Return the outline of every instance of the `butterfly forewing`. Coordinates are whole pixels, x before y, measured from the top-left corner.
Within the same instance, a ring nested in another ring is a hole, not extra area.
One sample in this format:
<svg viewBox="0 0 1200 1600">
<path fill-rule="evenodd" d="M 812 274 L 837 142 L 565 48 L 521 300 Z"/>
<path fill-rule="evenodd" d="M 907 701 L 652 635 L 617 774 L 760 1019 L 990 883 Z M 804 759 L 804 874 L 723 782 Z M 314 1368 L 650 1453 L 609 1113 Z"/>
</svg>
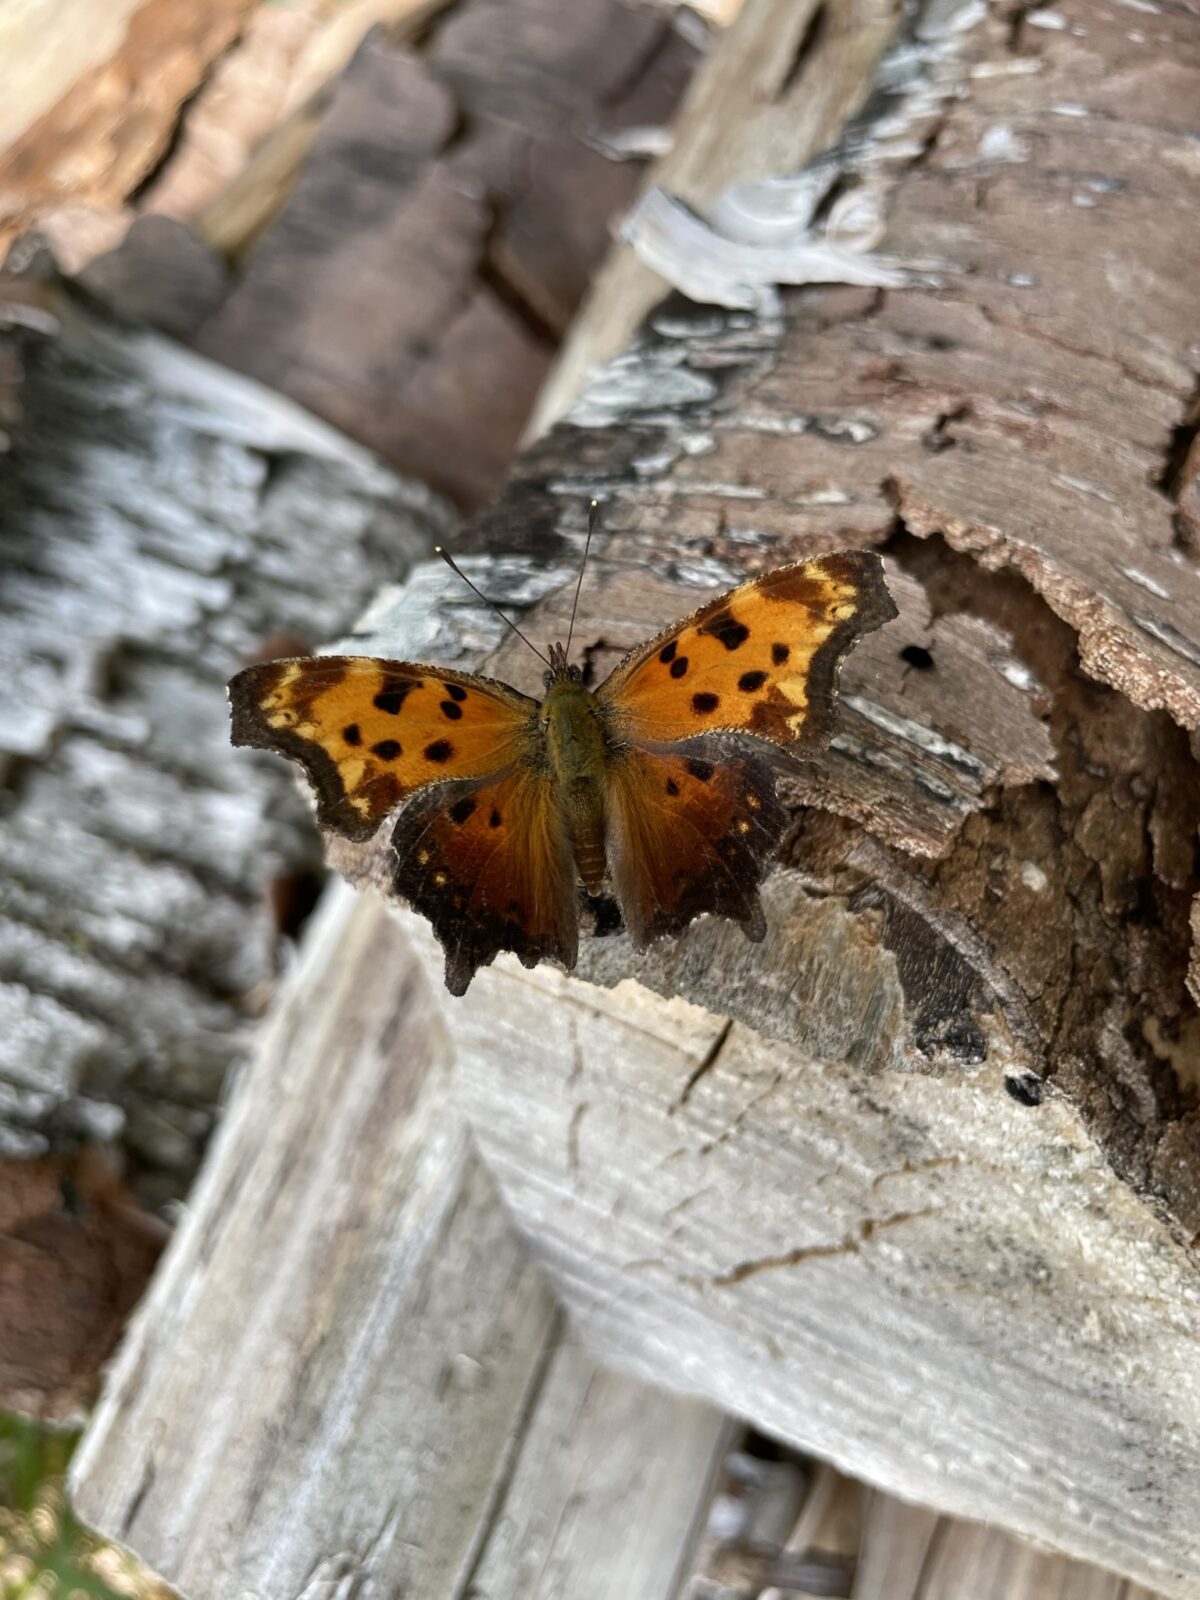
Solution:
<svg viewBox="0 0 1200 1600">
<path fill-rule="evenodd" d="M 873 553 L 845 552 L 781 567 L 714 600 L 639 649 L 618 666 L 598 692 L 617 733 L 626 740 L 662 744 L 716 732 L 750 734 L 784 746 L 819 746 L 830 737 L 837 667 L 857 636 L 897 614 L 884 585 L 879 557 Z"/>
<path fill-rule="evenodd" d="M 303 764 L 316 792 L 318 819 L 323 826 L 352 839 L 368 839 L 388 813 L 425 785 L 491 776 L 510 768 L 526 751 L 537 714 L 537 703 L 504 685 L 483 678 L 422 665 L 369 658 L 328 656 L 276 661 L 247 668 L 232 680 L 233 742 L 273 750 Z"/>
<path fill-rule="evenodd" d="M 475 971 L 502 950 L 512 950 L 527 967 L 549 957 L 570 968 L 576 963 L 578 919 L 575 872 L 563 814 L 547 771 L 529 763 L 494 781 L 457 785 L 415 798 L 401 813 L 392 836 L 396 862 L 393 881 L 396 892 L 429 919 L 446 955 L 445 981 L 452 994 L 464 993 Z"/>
</svg>

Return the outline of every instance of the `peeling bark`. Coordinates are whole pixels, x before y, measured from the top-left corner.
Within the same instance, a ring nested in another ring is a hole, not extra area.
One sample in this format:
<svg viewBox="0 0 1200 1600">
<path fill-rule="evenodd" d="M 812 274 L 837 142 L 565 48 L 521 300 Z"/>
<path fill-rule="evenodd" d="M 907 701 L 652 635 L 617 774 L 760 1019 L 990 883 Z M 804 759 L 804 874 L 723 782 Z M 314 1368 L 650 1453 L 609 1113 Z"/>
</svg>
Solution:
<svg viewBox="0 0 1200 1600">
<path fill-rule="evenodd" d="M 576 632 L 594 675 L 706 590 L 813 550 L 872 545 L 883 550 L 902 616 L 859 646 L 844 671 L 841 726 L 831 751 L 790 780 L 798 825 L 786 858 L 801 872 L 800 920 L 833 901 L 894 959 L 903 997 L 900 1056 L 940 1071 L 979 1058 L 996 1018 L 1026 1056 L 1023 1072 L 1073 1099 L 1117 1167 L 1191 1241 L 1200 1229 L 1200 1026 L 1192 993 L 1200 776 L 1190 742 L 1200 724 L 1200 567 L 1175 535 L 1175 495 L 1189 455 L 1200 314 L 1177 265 L 1197 252 L 1188 133 L 1161 108 L 1200 103 L 1200 41 L 1183 14 L 1164 13 L 1136 49 L 1121 19 L 1088 14 L 1081 32 L 1010 27 L 998 13 L 965 34 L 956 63 L 965 93 L 947 103 L 936 135 L 899 174 L 890 201 L 889 251 L 947 262 L 940 290 L 811 289 L 790 293 L 778 321 L 670 302 L 580 397 L 572 417 L 526 451 L 503 502 L 474 525 L 476 548 L 519 551 L 547 593 L 521 619 L 539 637 L 558 633 L 590 494 L 605 502 Z M 619 938 L 593 942 L 581 969 L 609 983 L 626 972 L 769 1029 L 805 1033 L 764 1001 L 774 944 L 735 964 L 744 992 L 722 971 L 726 1002 L 703 973 L 725 936 L 700 927 L 678 946 L 636 963 Z M 456 593 L 436 619 L 447 660 L 469 659 Z M 534 671 L 517 644 L 502 645 L 491 669 L 531 686 Z M 404 640 L 384 616 L 375 644 L 404 654 Z"/>
</svg>

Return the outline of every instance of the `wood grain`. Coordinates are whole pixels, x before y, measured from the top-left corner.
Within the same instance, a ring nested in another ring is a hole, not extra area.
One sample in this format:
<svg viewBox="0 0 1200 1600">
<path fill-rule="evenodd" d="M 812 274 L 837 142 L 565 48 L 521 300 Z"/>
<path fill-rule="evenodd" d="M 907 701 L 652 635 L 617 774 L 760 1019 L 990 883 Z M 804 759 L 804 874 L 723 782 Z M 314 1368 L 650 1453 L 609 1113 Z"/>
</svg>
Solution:
<svg viewBox="0 0 1200 1600">
<path fill-rule="evenodd" d="M 901 1010 L 898 988 L 863 991 L 864 957 L 832 947 L 826 930 L 792 939 L 793 970 L 803 984 L 829 951 L 828 988 L 792 996 L 793 1012 L 807 1015 L 812 1054 L 675 999 L 659 1000 L 631 982 L 607 990 L 505 959 L 480 974 L 463 1000 L 445 1004 L 463 1103 L 507 1204 L 590 1349 L 634 1376 L 709 1400 L 889 1491 L 962 1515 L 992 1520 L 1073 1556 L 1115 1568 L 1181 1599 L 1200 1595 L 1200 1556 L 1187 1511 L 1199 1492 L 1200 1294 L 1191 1257 L 1113 1172 L 1070 1103 L 1059 1097 L 1024 1106 L 1003 1089 L 1014 1060 L 995 1036 L 978 1066 L 937 1078 L 887 1067 Z M 728 943 L 709 958 L 735 993 L 737 950 Z M 402 919 L 413 945 L 430 936 L 415 916 Z M 778 927 L 784 885 L 778 884 L 767 914 Z M 746 994 L 756 964 L 743 940 Z"/>
<path fill-rule="evenodd" d="M 191 1600 L 329 1593 L 353 1585 L 430 1600 L 487 1595 L 490 1600 L 670 1593 L 695 1536 L 727 1432 L 718 1413 L 603 1373 L 568 1338 L 541 1275 L 517 1241 L 449 1095 L 452 1050 L 436 996 L 401 932 L 378 905 L 339 891 L 325 907 L 230 1111 L 152 1291 L 137 1317 L 73 1468 L 74 1502 L 91 1524 L 131 1547 Z M 655 1508 L 633 1527 L 635 1506 Z"/>
</svg>

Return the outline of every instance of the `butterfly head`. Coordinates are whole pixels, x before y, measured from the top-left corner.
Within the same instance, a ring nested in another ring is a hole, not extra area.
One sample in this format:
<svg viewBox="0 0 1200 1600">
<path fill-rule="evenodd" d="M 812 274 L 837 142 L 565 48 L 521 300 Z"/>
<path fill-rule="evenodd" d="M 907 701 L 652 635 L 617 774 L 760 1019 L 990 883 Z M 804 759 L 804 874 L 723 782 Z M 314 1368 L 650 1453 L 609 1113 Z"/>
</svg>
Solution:
<svg viewBox="0 0 1200 1600">
<path fill-rule="evenodd" d="M 548 691 L 558 683 L 582 684 L 582 670 L 576 665 L 570 664 L 567 659 L 566 647 L 562 643 L 549 644 L 549 669 L 544 675 L 544 685 Z"/>
</svg>

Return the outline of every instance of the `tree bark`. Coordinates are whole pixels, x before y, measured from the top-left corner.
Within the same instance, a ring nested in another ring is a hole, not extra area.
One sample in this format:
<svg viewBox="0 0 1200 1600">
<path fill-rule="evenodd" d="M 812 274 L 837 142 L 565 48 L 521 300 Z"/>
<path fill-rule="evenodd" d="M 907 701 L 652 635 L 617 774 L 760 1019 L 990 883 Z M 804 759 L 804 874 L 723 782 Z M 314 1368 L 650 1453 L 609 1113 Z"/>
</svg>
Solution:
<svg viewBox="0 0 1200 1600">
<path fill-rule="evenodd" d="M 1200 576 L 1186 521 L 1199 312 L 1179 264 L 1197 254 L 1186 108 L 1200 103 L 1200 40 L 1183 12 L 1160 12 L 1149 31 L 1118 17 L 996 10 L 967 27 L 922 34 L 944 96 L 929 128 L 927 95 L 860 128 L 841 181 L 886 182 L 891 255 L 938 264 L 938 289 L 813 289 L 787 294 L 778 316 L 667 303 L 517 465 L 506 497 L 474 527 L 473 580 L 512 603 L 535 640 L 564 635 L 590 496 L 605 502 L 574 637 L 597 678 L 627 649 L 716 589 L 800 554 L 847 546 L 881 548 L 901 614 L 847 662 L 834 748 L 790 780 L 797 825 L 768 893 L 770 934 L 758 948 L 716 923 L 638 958 L 620 933 L 586 939 L 576 980 L 524 976 L 502 961 L 450 1012 L 471 1116 L 510 1205 L 587 1336 L 615 1362 L 706 1396 L 901 1493 L 993 1519 L 1181 1594 L 1198 1593 L 1200 1558 L 1186 1509 L 1200 1493 L 1196 1394 L 1200 1141 L 1194 942 L 1200 705 Z M 476 665 L 536 693 L 538 666 L 516 641 L 481 649 L 479 613 L 423 571 L 371 635 L 372 652 Z M 383 883 L 387 855 L 339 846 L 336 859 L 352 877 Z M 661 1008 L 619 986 L 629 978 L 665 997 Z"/>
<path fill-rule="evenodd" d="M 574 637 L 596 678 L 625 650 L 714 591 L 799 554 L 850 546 L 882 549 L 901 614 L 847 662 L 835 745 L 788 780 L 796 827 L 766 893 L 770 934 L 760 947 L 711 922 L 639 958 L 602 906 L 574 978 L 500 959 L 440 1013 L 463 1104 L 511 1215 L 586 1347 L 630 1376 L 715 1404 L 906 1497 L 988 1520 L 1183 1599 L 1200 1597 L 1200 1326 L 1196 983 L 1190 922 L 1197 889 L 1200 574 L 1188 535 L 1199 311 L 1179 264 L 1198 255 L 1192 190 L 1200 41 L 1187 11 L 928 7 L 915 21 L 927 73 L 953 92 L 871 113 L 842 159 L 845 188 L 865 175 L 888 203 L 890 253 L 938 265 L 939 289 L 807 289 L 758 314 L 668 303 L 519 463 L 502 502 L 475 525 L 466 571 L 540 639 L 564 635 L 591 495 L 605 503 Z M 536 693 L 540 667 L 432 564 L 422 565 L 354 637 L 356 651 L 483 668 Z M 154 1407 L 125 1440 L 112 1424 L 143 1383 L 131 1356 L 78 1475 L 86 1509 L 110 1526 L 109 1471 L 154 1453 Z M 949 1592 L 998 1559 L 982 1534 L 970 1559 L 924 1551 L 912 1592 Z M 151 1307 L 141 1349 L 171 1320 L 162 1383 L 209 1312 Z M 312 970 L 376 993 L 382 936 Z M 384 881 L 384 839 L 335 855 L 352 879 Z M 400 911 L 402 934 L 436 981 L 442 962 L 424 923 Z M 1043 1593 L 1068 1592 L 1077 1577 L 1064 1564 L 1037 1569 Z M 251 1211 L 235 1196 L 224 1209 L 246 1238 Z"/>
<path fill-rule="evenodd" d="M 0 359 L 10 363 L 0 588 L 8 678 L 0 751 L 8 807 L 0 842 L 5 887 L 0 942 L 0 1155 L 25 1157 L 90 1139 L 121 1150 L 141 1201 L 152 1206 L 180 1196 L 195 1173 L 228 1069 L 244 1057 L 252 1021 L 277 970 L 279 930 L 266 895 L 270 881 L 316 867 L 308 821 L 287 774 L 230 750 L 223 684 L 232 669 L 279 649 L 311 648 L 351 619 L 378 583 L 401 572 L 449 524 L 448 508 L 288 402 L 157 337 L 111 320 L 58 285 L 9 284 Z"/>
</svg>

